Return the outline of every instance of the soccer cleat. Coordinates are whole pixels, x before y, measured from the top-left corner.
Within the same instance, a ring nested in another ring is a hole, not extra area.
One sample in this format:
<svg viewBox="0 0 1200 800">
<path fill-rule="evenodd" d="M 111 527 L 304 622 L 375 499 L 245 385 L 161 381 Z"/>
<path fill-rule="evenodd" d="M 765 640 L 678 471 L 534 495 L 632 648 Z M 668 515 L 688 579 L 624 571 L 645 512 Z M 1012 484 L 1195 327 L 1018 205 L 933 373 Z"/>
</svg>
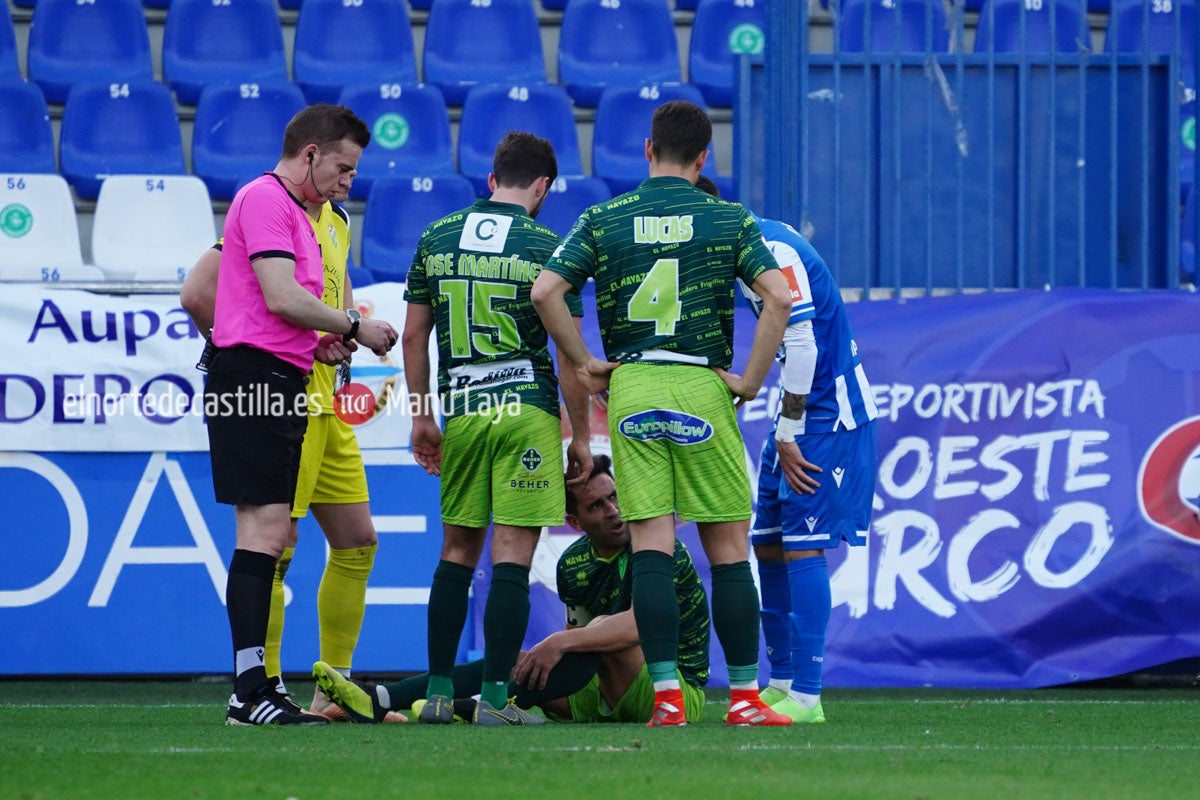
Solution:
<svg viewBox="0 0 1200 800">
<path fill-rule="evenodd" d="M 234 693 L 229 700 L 225 723 L 228 726 L 281 725 L 317 725 L 328 724 L 328 720 L 322 716 L 308 713 L 299 708 L 287 695 L 277 691 L 272 684 L 255 699 L 242 701 Z"/>
<path fill-rule="evenodd" d="M 344 712 L 351 722 L 360 723 L 378 723 L 383 722 L 389 710 L 379 702 L 374 683 L 362 682 L 347 678 L 326 663 L 318 660 L 313 667 L 313 675 L 321 692 L 333 703 Z"/>
<path fill-rule="evenodd" d="M 530 713 L 521 709 L 510 700 L 506 705 L 498 709 L 487 702 L 481 700 L 476 703 L 474 716 L 472 720 L 474 724 L 486 726 L 513 725 L 539 725 L 547 723 L 545 718 Z"/>
<path fill-rule="evenodd" d="M 786 695 L 783 699 L 771 705 L 773 710 L 788 717 L 796 724 L 817 724 L 826 722 L 821 703 L 818 701 L 816 706 L 810 709 L 805 707 Z"/>
<path fill-rule="evenodd" d="M 687 724 L 682 693 L 681 689 L 673 689 L 656 692 L 654 709 L 646 727 L 681 727 Z"/>
<path fill-rule="evenodd" d="M 286 688 L 281 676 L 268 677 L 268 682 L 271 688 L 270 691 L 274 693 L 277 701 L 293 713 L 301 713 L 306 711 L 296 703 Z"/>
<path fill-rule="evenodd" d="M 785 726 L 793 724 L 791 718 L 774 710 L 763 702 L 757 691 L 732 691 L 730 706 L 724 718 L 726 724 L 737 726 Z"/>
<path fill-rule="evenodd" d="M 788 693 L 773 686 L 768 686 L 767 688 L 760 690 L 760 699 L 767 705 L 772 706 L 784 699 L 788 697 Z"/>
<path fill-rule="evenodd" d="M 423 701 L 417 700 L 412 706 L 418 722 L 426 724 L 450 724 L 454 722 L 453 702 L 451 698 L 441 695 L 434 695 Z"/>
</svg>

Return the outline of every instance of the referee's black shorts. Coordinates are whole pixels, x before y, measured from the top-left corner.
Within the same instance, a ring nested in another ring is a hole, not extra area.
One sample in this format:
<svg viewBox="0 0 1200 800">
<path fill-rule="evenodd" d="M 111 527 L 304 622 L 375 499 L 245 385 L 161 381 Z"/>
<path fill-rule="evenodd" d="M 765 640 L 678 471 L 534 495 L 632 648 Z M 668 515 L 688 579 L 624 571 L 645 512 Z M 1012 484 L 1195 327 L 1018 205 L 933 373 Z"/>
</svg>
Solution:
<svg viewBox="0 0 1200 800">
<path fill-rule="evenodd" d="M 304 399 L 307 380 L 306 374 L 293 365 L 266 352 L 247 346 L 218 349 L 212 359 L 205 386 L 205 405 L 215 498 L 219 503 L 261 505 L 286 503 L 290 507 L 294 498 L 302 444 L 307 424 Z"/>
</svg>

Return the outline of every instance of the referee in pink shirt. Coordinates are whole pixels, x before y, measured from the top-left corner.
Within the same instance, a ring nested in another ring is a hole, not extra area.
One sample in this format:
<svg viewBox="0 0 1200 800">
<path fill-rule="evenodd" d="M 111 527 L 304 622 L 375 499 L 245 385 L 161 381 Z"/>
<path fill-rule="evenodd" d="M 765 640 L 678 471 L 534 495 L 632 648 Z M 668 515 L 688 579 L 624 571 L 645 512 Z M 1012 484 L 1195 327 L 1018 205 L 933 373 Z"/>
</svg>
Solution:
<svg viewBox="0 0 1200 800">
<path fill-rule="evenodd" d="M 211 358 L 204 398 L 216 501 L 235 506 L 236 547 L 229 566 L 226 597 L 235 661 L 235 682 L 225 718 L 228 725 L 323 724 L 326 718 L 303 711 L 266 675 L 263 658 L 275 564 L 286 544 L 302 443 L 307 423 L 305 382 L 314 360 L 337 365 L 361 344 L 382 356 L 396 344 L 398 333 L 388 322 L 364 318 L 355 310 L 340 311 L 321 302 L 324 280 L 321 251 L 303 204 L 320 203 L 348 189 L 370 135 L 365 123 L 345 107 L 317 103 L 299 112 L 285 129 L 282 156 L 275 168 L 238 191 L 227 213 L 218 279 L 212 340 L 217 349 Z"/>
</svg>

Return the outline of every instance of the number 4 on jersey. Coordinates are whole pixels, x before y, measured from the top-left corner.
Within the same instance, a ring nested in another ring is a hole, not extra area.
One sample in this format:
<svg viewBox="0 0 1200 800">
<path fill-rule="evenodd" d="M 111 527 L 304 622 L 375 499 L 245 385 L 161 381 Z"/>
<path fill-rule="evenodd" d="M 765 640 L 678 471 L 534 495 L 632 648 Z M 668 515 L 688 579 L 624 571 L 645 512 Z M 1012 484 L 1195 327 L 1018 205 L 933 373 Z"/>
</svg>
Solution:
<svg viewBox="0 0 1200 800">
<path fill-rule="evenodd" d="M 655 336 L 674 336 L 676 324 L 680 317 L 682 304 L 679 298 L 678 277 L 678 259 L 659 259 L 653 266 L 627 304 L 627 316 L 631 321 L 655 323 Z"/>
</svg>

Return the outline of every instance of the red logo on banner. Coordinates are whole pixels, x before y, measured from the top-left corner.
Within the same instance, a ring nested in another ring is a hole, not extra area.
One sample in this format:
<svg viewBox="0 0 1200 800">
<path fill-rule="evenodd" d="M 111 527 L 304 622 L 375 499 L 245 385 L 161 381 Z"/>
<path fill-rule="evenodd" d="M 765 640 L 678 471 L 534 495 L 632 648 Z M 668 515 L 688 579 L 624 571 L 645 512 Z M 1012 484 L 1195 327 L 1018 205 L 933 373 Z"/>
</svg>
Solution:
<svg viewBox="0 0 1200 800">
<path fill-rule="evenodd" d="M 1167 532 L 1192 544 L 1200 545 L 1200 522 L 1195 505 L 1185 498 L 1185 482 L 1190 484 L 1186 490 L 1189 494 L 1200 494 L 1200 480 L 1185 480 L 1185 476 L 1198 477 L 1187 467 L 1200 446 L 1200 417 L 1193 417 L 1178 423 L 1163 433 L 1147 452 L 1140 467 L 1138 481 L 1138 497 L 1141 510 L 1148 521 Z"/>
</svg>

